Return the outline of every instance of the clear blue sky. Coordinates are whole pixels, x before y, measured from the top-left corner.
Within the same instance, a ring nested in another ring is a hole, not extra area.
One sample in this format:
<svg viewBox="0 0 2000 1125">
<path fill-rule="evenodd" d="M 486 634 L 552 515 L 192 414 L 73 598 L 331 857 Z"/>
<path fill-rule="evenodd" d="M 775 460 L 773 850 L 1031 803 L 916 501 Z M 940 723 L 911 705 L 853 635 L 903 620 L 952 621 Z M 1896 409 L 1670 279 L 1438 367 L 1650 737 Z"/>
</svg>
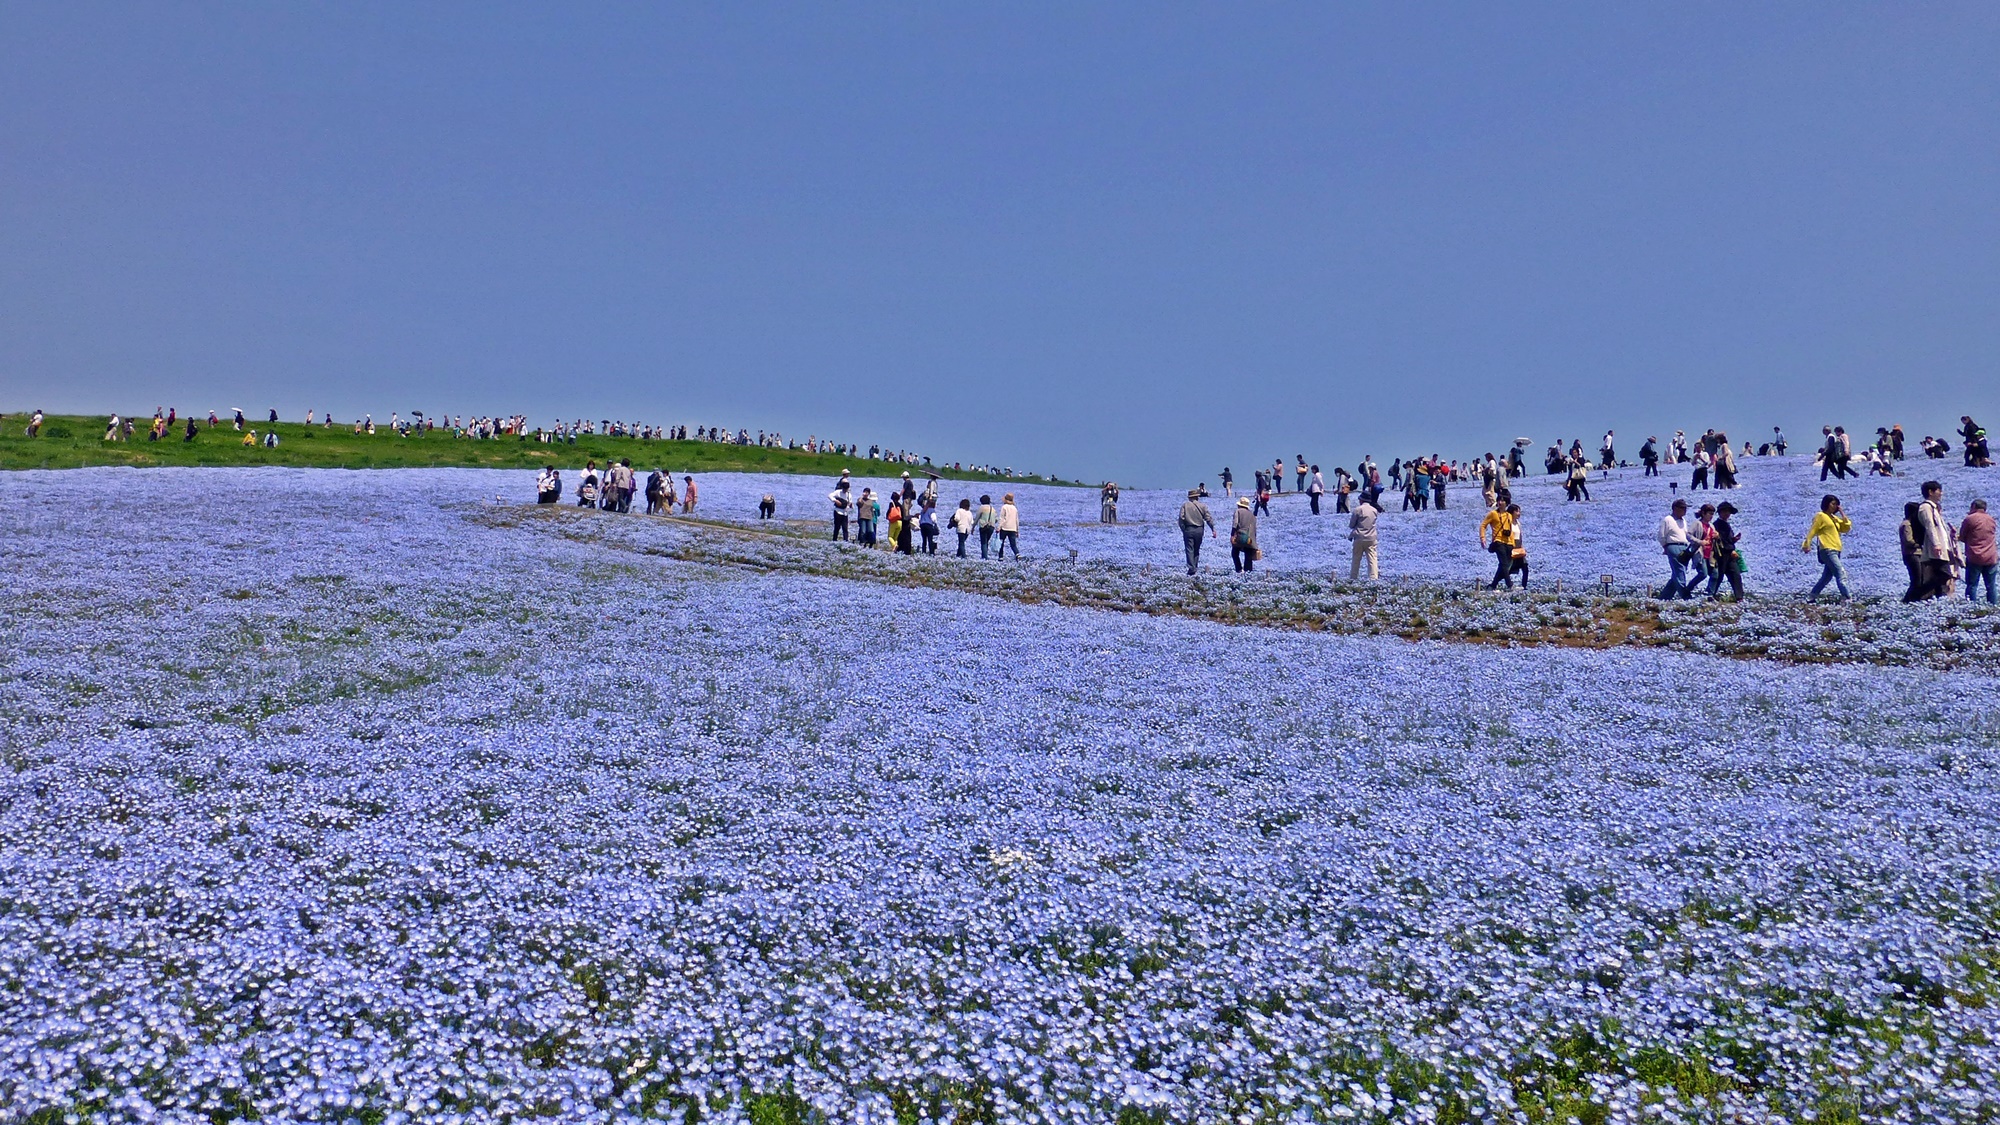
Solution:
<svg viewBox="0 0 2000 1125">
<path fill-rule="evenodd" d="M 1944 431 L 1964 412 L 2000 424 L 2000 5 L 1980 4 L 961 5 L 23 4 L 0 0 L 0 409 L 336 411 L 440 410 L 744 425 L 912 447 L 944 457 L 1167 486 L 1301 452 L 1326 463 L 1433 450 L 1450 455 L 1617 429 L 1629 451 L 1646 432 L 1723 425 L 1740 441 L 1778 424 L 1804 439 L 1826 421 Z"/>
</svg>

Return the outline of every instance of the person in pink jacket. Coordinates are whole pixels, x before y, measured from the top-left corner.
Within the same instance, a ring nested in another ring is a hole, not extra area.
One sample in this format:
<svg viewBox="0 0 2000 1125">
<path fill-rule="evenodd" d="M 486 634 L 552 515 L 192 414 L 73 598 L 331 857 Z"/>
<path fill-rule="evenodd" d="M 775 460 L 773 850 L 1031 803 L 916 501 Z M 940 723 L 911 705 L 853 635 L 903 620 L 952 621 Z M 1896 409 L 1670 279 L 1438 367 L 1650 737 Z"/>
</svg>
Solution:
<svg viewBox="0 0 2000 1125">
<path fill-rule="evenodd" d="M 1967 595 L 1970 600 L 1977 601 L 1979 585 L 1983 579 L 1988 605 L 1996 604 L 1996 570 L 2000 570 L 2000 547 L 1996 547 L 1996 520 L 1988 511 L 1985 499 L 1975 499 L 1959 530 L 1959 540 L 1964 552 L 1964 571 Z"/>
</svg>

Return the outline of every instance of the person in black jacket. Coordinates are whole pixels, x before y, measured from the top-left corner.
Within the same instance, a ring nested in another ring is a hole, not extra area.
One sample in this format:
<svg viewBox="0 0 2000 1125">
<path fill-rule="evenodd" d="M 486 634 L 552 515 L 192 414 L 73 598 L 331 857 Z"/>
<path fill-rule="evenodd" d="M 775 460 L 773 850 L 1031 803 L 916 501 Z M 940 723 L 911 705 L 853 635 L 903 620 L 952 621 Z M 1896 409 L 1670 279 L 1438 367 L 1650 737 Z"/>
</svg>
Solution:
<svg viewBox="0 0 2000 1125">
<path fill-rule="evenodd" d="M 1733 527 L 1733 517 L 1739 510 L 1727 500 L 1718 506 L 1713 526 L 1714 538 L 1713 543 L 1712 568 L 1707 595 L 1714 598 L 1722 581 L 1727 580 L 1731 588 L 1733 600 L 1741 602 L 1745 596 L 1742 578 L 1743 567 L 1738 536 Z"/>
</svg>

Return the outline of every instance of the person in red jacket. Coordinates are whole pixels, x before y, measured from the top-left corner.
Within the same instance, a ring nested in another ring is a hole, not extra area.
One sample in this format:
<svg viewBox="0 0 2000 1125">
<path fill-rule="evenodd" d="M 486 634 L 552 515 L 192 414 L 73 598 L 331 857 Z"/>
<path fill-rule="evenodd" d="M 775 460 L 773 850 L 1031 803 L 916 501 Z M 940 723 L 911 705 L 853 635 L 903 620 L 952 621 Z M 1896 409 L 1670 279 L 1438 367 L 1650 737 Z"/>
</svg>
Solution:
<svg viewBox="0 0 2000 1125">
<path fill-rule="evenodd" d="M 1959 527 L 1959 540 L 1964 552 L 1966 589 L 1969 600 L 1977 601 L 1979 585 L 1983 579 L 1988 605 L 1996 604 L 1996 570 L 2000 570 L 2000 547 L 1996 547 L 1996 520 L 1987 512 L 1987 503 L 1983 498 L 1972 501 L 1970 512 Z"/>
</svg>

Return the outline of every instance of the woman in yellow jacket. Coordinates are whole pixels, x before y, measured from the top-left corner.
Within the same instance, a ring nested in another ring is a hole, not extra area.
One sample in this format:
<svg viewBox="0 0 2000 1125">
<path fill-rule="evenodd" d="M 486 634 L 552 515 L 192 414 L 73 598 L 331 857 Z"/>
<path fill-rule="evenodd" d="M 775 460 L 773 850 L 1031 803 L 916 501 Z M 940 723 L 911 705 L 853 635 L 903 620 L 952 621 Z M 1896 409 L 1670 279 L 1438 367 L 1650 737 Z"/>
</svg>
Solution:
<svg viewBox="0 0 2000 1125">
<path fill-rule="evenodd" d="M 1496 589 L 1504 579 L 1511 589 L 1511 572 L 1513 568 L 1513 558 L 1515 518 L 1509 511 L 1505 504 L 1488 512 L 1477 531 L 1483 548 L 1497 555 L 1496 571 L 1487 589 Z"/>
<path fill-rule="evenodd" d="M 1843 513 L 1841 503 L 1837 496 L 1829 494 L 1823 498 L 1819 512 L 1815 514 L 1807 536 L 1802 544 L 1802 552 L 1817 549 L 1817 556 L 1823 568 L 1820 578 L 1808 596 L 1807 601 L 1814 602 L 1830 582 L 1838 588 L 1838 600 L 1844 601 L 1849 597 L 1842 558 L 1843 542 L 1841 536 L 1851 530 L 1851 521 Z"/>
</svg>

